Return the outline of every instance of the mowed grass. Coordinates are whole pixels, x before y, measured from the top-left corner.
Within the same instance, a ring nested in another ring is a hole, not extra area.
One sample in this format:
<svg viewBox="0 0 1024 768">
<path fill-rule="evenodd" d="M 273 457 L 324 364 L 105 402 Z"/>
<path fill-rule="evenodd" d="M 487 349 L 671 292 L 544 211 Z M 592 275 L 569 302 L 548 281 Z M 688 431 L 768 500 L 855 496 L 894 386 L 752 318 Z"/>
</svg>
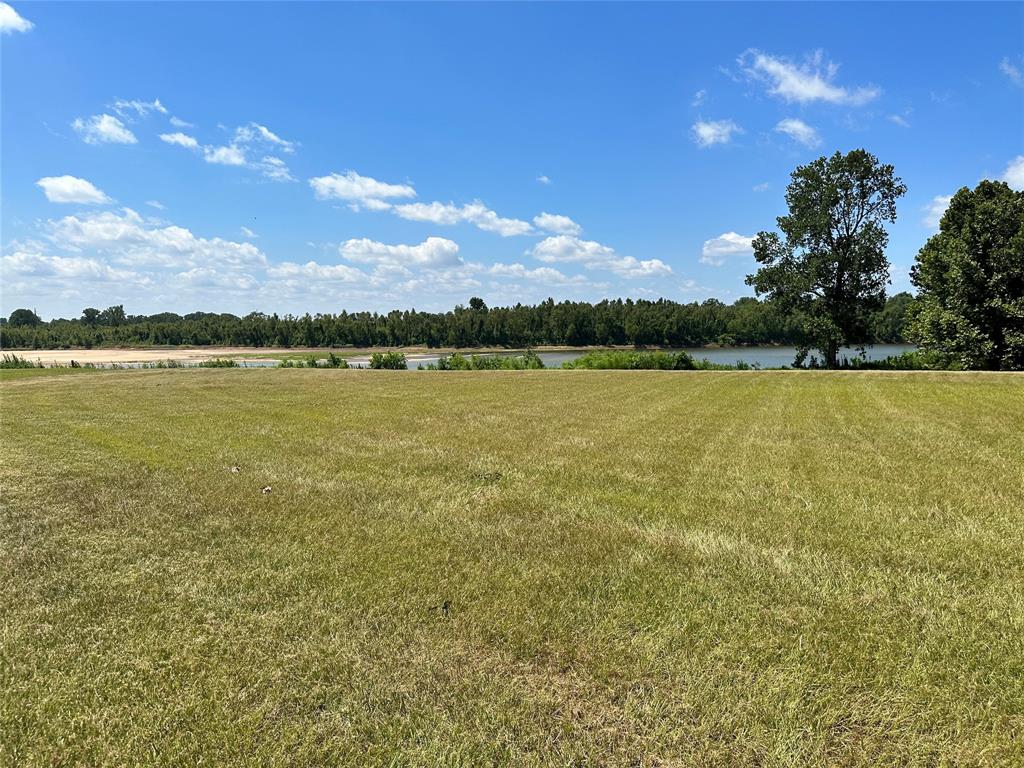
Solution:
<svg viewBox="0 0 1024 768">
<path fill-rule="evenodd" d="M 2 384 L 2 503 L 0 519 L 0 765 L 604 765 L 617 766 L 1018 765 L 1024 762 L 1024 378 L 998 374 L 577 371 L 426 373 L 270 369 L 129 371 L 5 380 Z"/>
</svg>

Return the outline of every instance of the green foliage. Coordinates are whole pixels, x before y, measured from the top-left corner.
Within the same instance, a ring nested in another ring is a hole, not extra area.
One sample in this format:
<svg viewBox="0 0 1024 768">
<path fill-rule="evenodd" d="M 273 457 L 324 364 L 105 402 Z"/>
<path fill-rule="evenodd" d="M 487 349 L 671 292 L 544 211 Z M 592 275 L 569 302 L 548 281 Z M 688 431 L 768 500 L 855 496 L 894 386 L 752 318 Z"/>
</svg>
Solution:
<svg viewBox="0 0 1024 768">
<path fill-rule="evenodd" d="M 642 351 L 630 350 L 604 350 L 589 352 L 571 361 L 565 362 L 562 367 L 566 369 L 617 369 L 628 370 L 649 369 L 672 370 L 693 370 L 697 367 L 694 359 L 685 352 Z"/>
<path fill-rule="evenodd" d="M 383 353 L 377 352 L 373 353 L 370 358 L 369 365 L 370 369 L 380 369 L 403 370 L 408 367 L 405 355 L 400 352 L 391 351 Z"/>
<path fill-rule="evenodd" d="M 458 353 L 442 356 L 437 362 L 425 366 L 424 370 L 447 370 L 451 371 L 466 370 L 529 370 L 544 369 L 544 364 L 540 357 L 532 350 L 527 350 L 524 354 L 515 356 L 507 355 L 472 355 L 467 357 Z"/>
<path fill-rule="evenodd" d="M 203 368 L 234 368 L 239 367 L 238 363 L 235 359 L 229 358 L 215 358 L 213 359 L 201 361 L 196 367 Z"/>
<path fill-rule="evenodd" d="M 955 370 L 958 366 L 951 364 L 946 355 L 933 351 L 918 350 L 905 352 L 899 355 L 892 356 L 879 360 L 868 360 L 858 357 L 843 360 L 840 367 L 844 369 L 859 370 Z"/>
<path fill-rule="evenodd" d="M 941 221 L 939 233 L 930 238 L 918 254 L 910 276 L 919 293 L 910 324 L 910 337 L 923 348 L 943 353 L 966 369 L 1024 370 L 1024 192 L 1013 191 L 1005 182 L 982 181 L 974 190 L 964 187 L 953 197 Z"/>
<path fill-rule="evenodd" d="M 15 369 L 38 368 L 44 368 L 43 362 L 33 362 L 23 357 L 13 354 L 3 354 L 0 360 L 0 369 Z"/>
<path fill-rule="evenodd" d="M 212 313 L 130 315 L 111 324 L 100 321 L 101 311 L 75 319 L 55 319 L 38 325 L 14 326 L 0 323 L 0 346 L 6 349 L 38 349 L 154 345 L 289 347 L 475 347 L 480 346 L 522 348 L 540 345 L 689 347 L 726 342 L 739 345 L 800 343 L 804 335 L 798 318 L 772 303 L 745 296 L 729 306 L 715 299 L 684 304 L 668 300 L 607 300 L 596 303 L 546 300 L 534 306 L 488 307 L 480 302 L 446 312 L 393 311 L 383 315 L 369 312 L 286 316 L 252 313 L 243 317 Z M 121 316 L 116 309 L 104 311 L 109 319 Z"/>
<path fill-rule="evenodd" d="M 893 166 L 880 164 L 877 158 L 864 150 L 855 150 L 845 155 L 837 151 L 832 157 L 822 157 L 793 171 L 786 195 L 789 214 L 776 220 L 784 238 L 773 232 L 759 232 L 753 243 L 755 257 L 762 267 L 745 281 L 760 294 L 766 294 L 784 310 L 799 318 L 804 337 L 801 349 L 818 348 L 825 354 L 826 365 L 832 369 L 838 365 L 838 350 L 843 346 L 870 342 L 872 315 L 884 307 L 889 265 L 884 253 L 889 238 L 883 223 L 896 221 L 896 201 L 907 189 L 894 172 Z"/>
<path fill-rule="evenodd" d="M 19 308 L 14 310 L 8 318 L 8 325 L 14 327 L 34 327 L 40 325 L 43 321 L 31 310 L 23 308 Z"/>
</svg>

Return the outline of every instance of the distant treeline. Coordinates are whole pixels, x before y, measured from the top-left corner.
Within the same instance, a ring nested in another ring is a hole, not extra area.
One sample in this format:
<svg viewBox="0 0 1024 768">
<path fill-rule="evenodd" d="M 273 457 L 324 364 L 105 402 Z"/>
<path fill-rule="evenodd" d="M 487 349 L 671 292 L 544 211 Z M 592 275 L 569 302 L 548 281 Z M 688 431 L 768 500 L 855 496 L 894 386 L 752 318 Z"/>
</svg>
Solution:
<svg viewBox="0 0 1024 768">
<path fill-rule="evenodd" d="M 100 311 L 89 307 L 80 318 L 43 321 L 29 310 L 20 309 L 0 321 L 0 346 L 6 349 L 42 349 L 134 345 L 219 345 L 269 347 L 415 346 L 442 347 L 523 347 L 541 345 L 617 345 L 686 347 L 708 345 L 801 344 L 801 323 L 770 302 L 744 297 L 729 305 L 713 299 L 685 304 L 667 300 L 607 300 L 594 304 L 549 299 L 536 305 L 488 308 L 481 299 L 472 298 L 467 306 L 440 313 L 395 310 L 385 314 L 367 312 L 287 316 L 253 313 L 240 317 L 230 314 L 196 312 L 188 314 L 126 315 L 122 305 Z M 903 342 L 905 314 L 913 299 L 907 292 L 890 297 L 884 308 L 875 315 L 866 343 Z"/>
</svg>

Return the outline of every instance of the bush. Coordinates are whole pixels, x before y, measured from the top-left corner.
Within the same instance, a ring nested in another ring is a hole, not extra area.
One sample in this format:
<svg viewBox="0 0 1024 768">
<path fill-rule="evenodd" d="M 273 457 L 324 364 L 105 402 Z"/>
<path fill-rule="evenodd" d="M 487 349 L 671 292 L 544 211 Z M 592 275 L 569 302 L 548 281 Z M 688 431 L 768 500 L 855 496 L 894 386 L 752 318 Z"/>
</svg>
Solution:
<svg viewBox="0 0 1024 768">
<path fill-rule="evenodd" d="M 33 362 L 25 358 L 12 354 L 4 354 L 0 360 L 0 369 L 15 369 L 40 368 L 44 367 L 41 361 Z"/>
<path fill-rule="evenodd" d="M 857 370 L 957 370 L 961 367 L 952 361 L 948 356 L 936 351 L 926 350 L 915 350 L 877 360 L 865 360 L 861 358 L 844 359 L 840 367 L 844 369 Z"/>
<path fill-rule="evenodd" d="M 404 354 L 400 352 L 388 352 L 384 353 L 376 352 L 371 355 L 369 366 L 372 369 L 404 370 L 408 368 L 406 358 Z"/>
<path fill-rule="evenodd" d="M 216 358 L 214 359 L 206 360 L 199 363 L 197 367 L 202 368 L 234 368 L 239 367 L 236 360 L 228 358 Z"/>
<path fill-rule="evenodd" d="M 628 370 L 650 369 L 665 370 L 693 370 L 698 366 L 687 352 L 606 350 L 589 352 L 576 359 L 562 364 L 565 369 L 605 369 Z"/>
<path fill-rule="evenodd" d="M 515 356 L 484 355 L 484 356 L 473 355 L 468 358 L 458 353 L 440 357 L 437 362 L 425 366 L 425 370 L 527 370 L 544 369 L 544 364 L 540 357 L 533 350 L 527 350 L 524 354 Z"/>
<path fill-rule="evenodd" d="M 566 369 L 620 370 L 749 370 L 756 367 L 738 360 L 735 365 L 713 363 L 707 360 L 696 360 L 686 352 L 647 351 L 629 350 L 606 350 L 589 352 L 574 360 L 564 363 L 562 367 Z"/>
</svg>

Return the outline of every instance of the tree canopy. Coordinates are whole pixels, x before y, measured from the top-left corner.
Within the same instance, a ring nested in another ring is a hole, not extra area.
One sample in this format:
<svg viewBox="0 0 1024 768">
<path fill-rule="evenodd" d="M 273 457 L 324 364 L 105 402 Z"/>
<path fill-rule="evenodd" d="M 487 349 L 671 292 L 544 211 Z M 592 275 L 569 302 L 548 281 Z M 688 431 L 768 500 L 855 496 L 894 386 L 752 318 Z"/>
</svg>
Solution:
<svg viewBox="0 0 1024 768">
<path fill-rule="evenodd" d="M 1024 370 L 1024 192 L 1013 191 L 1005 182 L 982 181 L 973 190 L 964 187 L 954 196 L 941 220 L 939 233 L 930 238 L 920 251 L 911 272 L 911 280 L 919 291 L 909 330 L 911 337 L 923 348 L 938 351 L 965 369 Z"/>
<path fill-rule="evenodd" d="M 872 341 L 872 318 L 884 305 L 890 267 L 885 255 L 889 235 L 883 225 L 896 220 L 896 200 L 907 191 L 891 165 L 881 164 L 873 154 L 859 148 L 844 155 L 840 151 L 794 170 L 785 196 L 789 214 L 776 219 L 783 236 L 775 232 L 759 232 L 753 243 L 755 257 L 762 266 L 745 280 L 759 295 L 765 294 L 783 310 L 797 315 L 805 338 L 801 357 L 812 348 L 822 351 L 827 367 L 837 367 L 840 346 L 861 345 Z"/>
</svg>

